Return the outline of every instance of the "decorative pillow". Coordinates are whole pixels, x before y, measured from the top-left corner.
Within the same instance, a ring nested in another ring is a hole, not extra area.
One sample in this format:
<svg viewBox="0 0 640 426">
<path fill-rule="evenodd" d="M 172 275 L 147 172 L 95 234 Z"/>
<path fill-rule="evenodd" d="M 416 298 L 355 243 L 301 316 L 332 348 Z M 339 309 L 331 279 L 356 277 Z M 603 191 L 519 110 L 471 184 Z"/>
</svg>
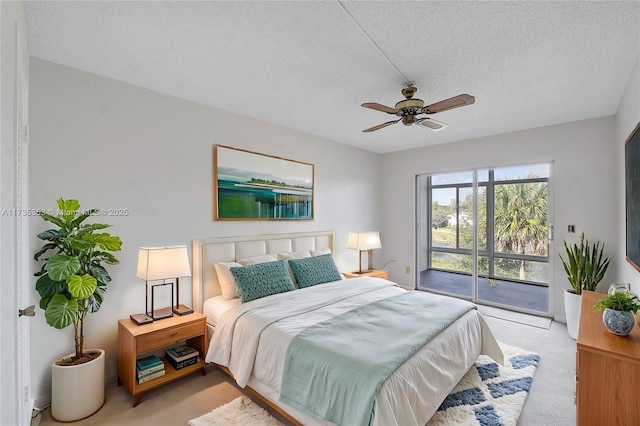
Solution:
<svg viewBox="0 0 640 426">
<path fill-rule="evenodd" d="M 264 254 L 266 255 L 262 255 L 253 257 L 244 258 L 236 261 L 242 265 L 248 265 L 274 261 L 278 260 L 277 255 L 275 254 Z"/>
<path fill-rule="evenodd" d="M 289 260 L 289 265 L 293 273 L 300 288 L 307 287 L 323 283 L 341 280 L 342 276 L 338 270 L 331 254 L 317 256 L 303 259 L 295 259 Z"/>
<path fill-rule="evenodd" d="M 238 294 L 242 303 L 257 299 L 271 295 L 294 290 L 294 286 L 284 260 L 276 260 L 278 261 L 260 263 L 238 267 L 231 267 L 230 270 L 235 280 Z"/>
<path fill-rule="evenodd" d="M 288 269 L 290 274 L 291 279 L 295 287 L 297 284 L 295 277 L 287 261 L 291 259 L 296 259 L 307 258 L 311 257 L 310 252 L 308 251 L 302 251 L 300 252 L 289 252 L 277 253 L 278 260 L 279 259 L 285 260 Z"/>
<path fill-rule="evenodd" d="M 323 249 L 315 250 L 311 250 L 310 253 L 311 256 L 318 256 L 327 254 L 331 254 L 331 249 L 329 248 L 325 248 Z"/>
<path fill-rule="evenodd" d="M 241 263 L 233 262 L 222 262 L 214 265 L 220 286 L 222 294 L 225 299 L 237 298 L 238 296 L 235 280 L 230 270 L 231 267 L 242 267 Z"/>
</svg>

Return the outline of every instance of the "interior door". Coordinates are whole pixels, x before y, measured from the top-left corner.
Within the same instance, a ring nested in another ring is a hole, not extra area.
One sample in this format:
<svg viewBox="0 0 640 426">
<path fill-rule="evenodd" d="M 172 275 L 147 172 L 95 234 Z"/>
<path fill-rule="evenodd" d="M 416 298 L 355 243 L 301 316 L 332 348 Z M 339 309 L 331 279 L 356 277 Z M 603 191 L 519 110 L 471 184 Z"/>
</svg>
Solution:
<svg viewBox="0 0 640 426">
<path fill-rule="evenodd" d="M 2 290 L 0 294 L 0 338 L 2 349 L 0 360 L 0 370 L 2 381 L 0 388 L 0 424 L 30 425 L 33 403 L 30 387 L 29 346 L 29 316 L 20 316 L 19 311 L 27 307 L 30 293 L 28 234 L 29 213 L 27 209 L 28 131 L 28 65 L 29 57 L 21 2 L 1 2 L 0 17 L 2 24 L 0 35 L 2 70 L 0 75 L 1 97 L 0 187 L 0 275 Z"/>
</svg>

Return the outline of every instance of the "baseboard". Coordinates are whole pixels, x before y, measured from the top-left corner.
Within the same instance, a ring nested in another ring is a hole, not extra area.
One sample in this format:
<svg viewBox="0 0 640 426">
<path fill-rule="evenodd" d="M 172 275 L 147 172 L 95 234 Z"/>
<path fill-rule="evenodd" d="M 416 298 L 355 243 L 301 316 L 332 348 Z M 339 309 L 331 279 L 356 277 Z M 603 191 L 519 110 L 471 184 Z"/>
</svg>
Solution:
<svg viewBox="0 0 640 426">
<path fill-rule="evenodd" d="M 33 403 L 32 410 L 41 410 L 51 405 L 52 398 L 50 394 L 46 396 L 42 396 L 34 400 L 32 399 Z"/>
</svg>

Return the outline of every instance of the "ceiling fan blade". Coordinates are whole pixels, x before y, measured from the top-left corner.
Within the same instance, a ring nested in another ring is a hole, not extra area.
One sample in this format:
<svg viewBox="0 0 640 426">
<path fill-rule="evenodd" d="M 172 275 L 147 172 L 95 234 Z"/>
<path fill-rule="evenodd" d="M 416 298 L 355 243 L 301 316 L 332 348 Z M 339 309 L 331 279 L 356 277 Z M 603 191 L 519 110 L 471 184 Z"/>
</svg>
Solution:
<svg viewBox="0 0 640 426">
<path fill-rule="evenodd" d="M 395 114 L 399 111 L 397 109 L 390 107 L 377 103 L 364 103 L 360 106 L 367 108 L 373 109 L 379 111 L 391 114 Z"/>
<path fill-rule="evenodd" d="M 447 124 L 430 118 L 423 118 L 418 120 L 417 119 L 417 123 L 423 126 L 427 127 L 433 131 L 440 131 L 445 129 L 449 126 Z"/>
<path fill-rule="evenodd" d="M 466 94 L 462 94 L 457 96 L 444 100 L 434 103 L 422 108 L 422 112 L 428 114 L 432 114 L 456 108 L 473 104 L 475 102 L 475 98 L 473 96 Z"/>
<path fill-rule="evenodd" d="M 366 133 L 375 131 L 383 128 L 396 123 L 402 119 L 397 119 L 399 120 L 395 120 L 384 123 L 364 130 L 361 132 L 366 132 Z"/>
</svg>

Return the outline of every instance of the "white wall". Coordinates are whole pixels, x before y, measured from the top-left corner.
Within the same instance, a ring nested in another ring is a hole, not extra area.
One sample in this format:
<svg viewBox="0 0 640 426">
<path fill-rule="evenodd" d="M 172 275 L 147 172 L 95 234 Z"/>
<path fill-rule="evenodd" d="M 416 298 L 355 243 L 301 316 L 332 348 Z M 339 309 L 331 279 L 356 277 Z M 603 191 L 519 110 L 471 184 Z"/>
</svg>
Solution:
<svg viewBox="0 0 640 426">
<path fill-rule="evenodd" d="M 117 320 L 144 310 L 144 283 L 136 278 L 137 251 L 140 246 L 187 244 L 194 238 L 319 230 L 336 230 L 336 261 L 342 270 L 354 270 L 358 264 L 357 252 L 345 249 L 348 231 L 381 229 L 379 178 L 380 155 L 270 124 L 254 120 L 38 59 L 31 58 L 31 104 L 30 203 L 32 208 L 54 208 L 57 197 L 78 198 L 84 208 L 127 208 L 130 213 L 125 217 L 99 217 L 100 222 L 112 224 L 111 232 L 123 239 L 123 251 L 118 254 L 121 263 L 109 269 L 112 279 L 102 309 L 87 318 L 85 348 L 99 347 L 107 350 L 107 383 L 115 383 L 117 375 Z M 315 221 L 234 222 L 213 222 L 212 217 L 212 144 L 223 144 L 315 164 Z M 72 352 L 72 329 L 56 330 L 47 326 L 39 310 L 39 320 L 32 324 L 32 379 L 35 397 L 50 395 L 50 365 L 56 357 Z M 35 235 L 47 228 L 45 222 L 35 217 L 31 223 L 33 252 L 42 245 Z M 180 279 L 181 300 L 190 303 L 190 279 Z M 39 301 L 33 290 L 33 304 Z"/>
<path fill-rule="evenodd" d="M 591 241 L 600 240 L 606 244 L 606 251 L 612 258 L 612 265 L 601 285 L 611 282 L 619 263 L 623 261 L 618 242 L 619 177 L 615 127 L 615 117 L 607 117 L 552 126 L 405 151 L 385 155 L 383 165 L 383 229 L 387 238 L 382 250 L 384 257 L 394 257 L 398 261 L 389 265 L 390 277 L 404 286 L 412 288 L 416 287 L 415 262 L 415 175 L 544 162 L 553 162 L 550 192 L 553 205 L 550 222 L 555 225 L 555 243 L 550 250 L 552 313 L 556 319 L 564 321 L 563 291 L 569 288 L 558 254 L 563 249 L 562 240 L 576 241 L 582 230 Z M 568 224 L 575 224 L 576 234 L 567 234 Z M 405 274 L 405 266 L 411 266 L 411 274 Z"/>
<path fill-rule="evenodd" d="M 624 185 L 625 177 L 625 142 L 640 121 L 640 55 L 634 67 L 626 87 L 624 96 L 621 100 L 616 117 L 616 143 L 618 159 L 618 170 L 619 206 L 617 219 L 619 239 L 619 252 L 623 257 L 626 252 L 626 246 L 625 183 Z M 630 283 L 633 292 L 640 295 L 640 273 L 633 268 L 627 261 L 619 261 L 617 271 L 617 281 Z"/>
</svg>

